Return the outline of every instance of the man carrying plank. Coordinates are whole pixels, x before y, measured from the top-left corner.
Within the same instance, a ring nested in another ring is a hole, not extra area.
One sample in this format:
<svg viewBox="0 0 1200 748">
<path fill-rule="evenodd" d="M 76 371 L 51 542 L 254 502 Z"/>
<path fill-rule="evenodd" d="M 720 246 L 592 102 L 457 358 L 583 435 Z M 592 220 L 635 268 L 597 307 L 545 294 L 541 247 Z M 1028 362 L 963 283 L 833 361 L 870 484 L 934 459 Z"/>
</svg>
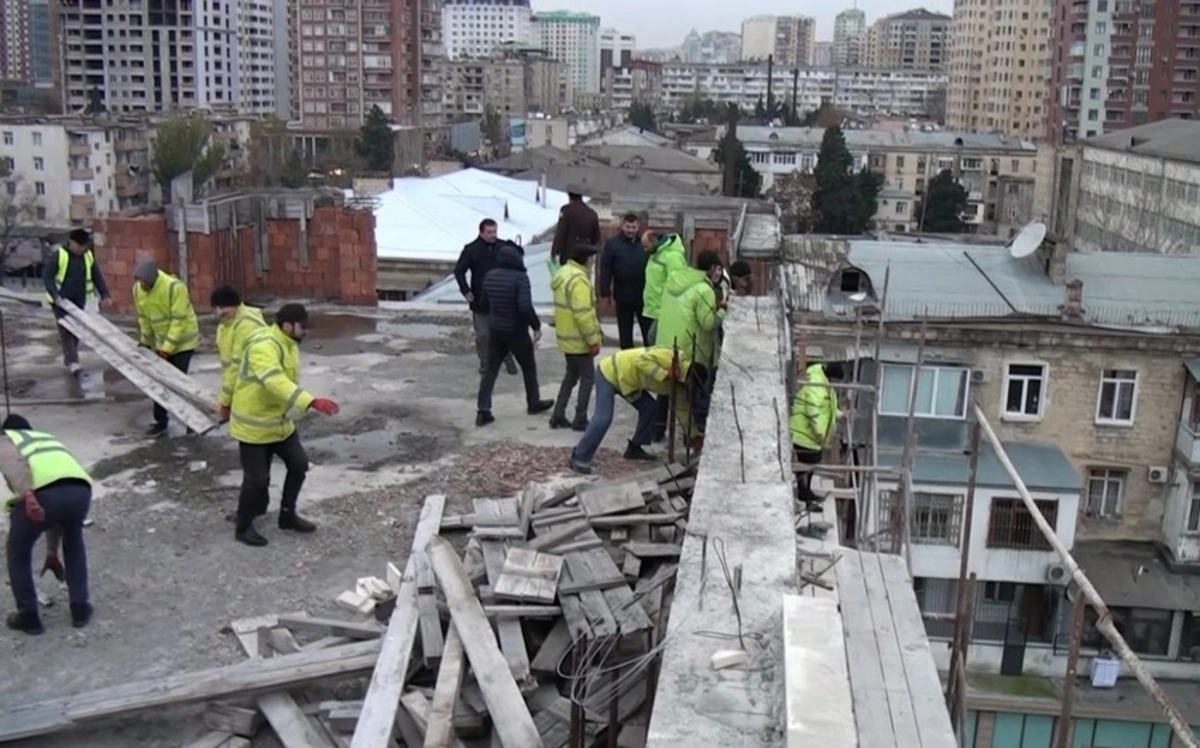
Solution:
<svg viewBox="0 0 1200 748">
<path fill-rule="evenodd" d="M 187 373 L 194 353 L 199 343 L 199 324 L 186 287 L 179 279 L 160 270 L 153 259 L 143 259 L 137 265 L 135 271 L 134 303 L 137 313 L 140 345 L 156 352 L 158 356 L 182 372 Z M 167 433 L 169 416 L 165 408 L 155 402 L 153 410 L 154 423 L 146 433 L 150 436 L 158 436 Z"/>
</svg>

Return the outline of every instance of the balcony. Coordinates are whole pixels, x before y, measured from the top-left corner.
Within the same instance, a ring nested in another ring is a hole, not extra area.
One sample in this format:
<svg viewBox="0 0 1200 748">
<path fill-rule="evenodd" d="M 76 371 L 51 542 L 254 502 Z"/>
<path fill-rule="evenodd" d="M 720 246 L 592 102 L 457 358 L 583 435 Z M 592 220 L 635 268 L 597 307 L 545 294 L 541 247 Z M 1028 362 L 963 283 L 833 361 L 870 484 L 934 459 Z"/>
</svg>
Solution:
<svg viewBox="0 0 1200 748">
<path fill-rule="evenodd" d="M 89 156 L 92 152 L 91 146 L 86 140 L 82 141 L 73 141 L 69 145 L 68 150 L 68 154 L 73 157 L 82 156 Z"/>
<path fill-rule="evenodd" d="M 90 168 L 80 168 L 72 167 L 70 170 L 70 179 L 76 181 L 89 180 L 93 179 L 93 174 Z"/>
<path fill-rule="evenodd" d="M 147 142 L 144 138 L 130 137 L 119 139 L 114 142 L 114 150 L 117 152 L 124 152 L 143 151 L 147 149 Z"/>
<path fill-rule="evenodd" d="M 1200 434 L 1192 429 L 1200 427 L 1188 423 L 1188 419 L 1181 419 L 1177 429 L 1176 450 L 1183 459 L 1190 465 L 1200 468 Z"/>
<path fill-rule="evenodd" d="M 115 189 L 119 197 L 134 197 L 145 193 L 146 189 L 139 179 L 123 171 L 118 171 L 115 176 Z"/>
</svg>

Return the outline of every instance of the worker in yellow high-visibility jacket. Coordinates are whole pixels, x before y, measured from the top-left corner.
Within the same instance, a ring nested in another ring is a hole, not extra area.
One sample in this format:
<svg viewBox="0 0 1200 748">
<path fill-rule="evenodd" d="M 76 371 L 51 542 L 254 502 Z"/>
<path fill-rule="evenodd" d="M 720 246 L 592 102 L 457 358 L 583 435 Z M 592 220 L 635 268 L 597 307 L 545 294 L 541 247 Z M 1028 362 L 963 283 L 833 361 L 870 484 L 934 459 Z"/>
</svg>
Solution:
<svg viewBox="0 0 1200 748">
<path fill-rule="evenodd" d="M 789 423 L 795 460 L 808 466 L 820 464 L 825 450 L 831 443 L 836 433 L 836 425 L 842 414 L 838 405 L 838 393 L 827 385 L 845 380 L 845 367 L 836 362 L 810 364 L 806 369 L 804 381 L 799 383 L 792 405 Z M 811 504 L 821 501 L 811 489 L 812 472 L 806 472 L 797 476 L 797 498 Z"/>
<path fill-rule="evenodd" d="M 181 372 L 187 373 L 195 350 L 199 343 L 199 324 L 187 288 L 179 279 L 160 270 L 155 260 L 143 259 L 135 268 L 134 300 L 139 328 L 139 344 L 153 351 Z M 151 437 L 167 433 L 169 418 L 167 411 L 155 402 L 153 411 L 154 423 L 147 432 Z"/>
<path fill-rule="evenodd" d="M 218 353 L 222 372 L 222 385 L 218 400 L 218 408 L 221 422 L 229 419 L 233 392 L 243 352 L 250 338 L 256 333 L 267 326 L 261 310 L 243 303 L 238 291 L 230 286 L 224 285 L 215 289 L 210 296 L 210 304 L 218 316 L 219 321 L 216 337 Z"/>
<path fill-rule="evenodd" d="M 556 400 L 550 423 L 551 429 L 568 428 L 582 432 L 588 425 L 588 408 L 594 384 L 594 358 L 600 353 L 602 333 L 595 306 L 595 296 L 592 284 L 590 262 L 598 250 L 595 246 L 584 244 L 576 244 L 569 248 L 563 258 L 565 262 L 552 276 L 551 285 L 555 308 L 554 314 L 557 343 L 566 360 L 566 370 Z M 566 408 L 577 382 L 579 386 L 574 421 L 567 421 Z"/>
<path fill-rule="evenodd" d="M 91 248 L 91 234 L 85 229 L 80 228 L 71 231 L 67 243 L 51 250 L 44 265 L 44 283 L 46 290 L 46 301 L 51 307 L 56 321 L 67 315 L 59 305 L 59 300 L 65 300 L 82 309 L 90 298 L 98 296 L 102 306 L 110 306 L 111 298 L 102 273 Z M 64 327 L 57 324 L 64 364 L 74 375 L 80 371 L 78 355 L 78 338 Z"/>
</svg>

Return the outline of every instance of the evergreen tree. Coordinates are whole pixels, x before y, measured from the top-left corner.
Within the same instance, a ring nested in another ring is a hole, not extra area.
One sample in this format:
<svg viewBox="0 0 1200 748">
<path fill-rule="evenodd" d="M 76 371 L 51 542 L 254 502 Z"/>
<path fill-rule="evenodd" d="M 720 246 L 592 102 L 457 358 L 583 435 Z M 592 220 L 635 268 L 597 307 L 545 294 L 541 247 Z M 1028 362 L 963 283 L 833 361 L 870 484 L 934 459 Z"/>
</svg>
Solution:
<svg viewBox="0 0 1200 748">
<path fill-rule="evenodd" d="M 279 182 L 283 187 L 292 188 L 304 187 L 308 181 L 308 170 L 298 150 L 293 149 L 283 163 L 279 173 Z"/>
<path fill-rule="evenodd" d="M 929 181 L 922 202 L 918 207 L 919 231 L 938 233 L 963 233 L 966 229 L 966 224 L 962 217 L 968 206 L 968 191 L 956 181 L 952 172 L 946 168 Z"/>
<path fill-rule="evenodd" d="M 395 139 L 388 116 L 376 105 L 369 110 L 365 117 L 356 146 L 357 153 L 364 160 L 367 170 L 378 173 L 392 174 L 395 158 Z"/>
<path fill-rule="evenodd" d="M 490 105 L 486 105 L 481 123 L 482 134 L 489 144 L 494 147 L 500 145 L 504 140 L 504 128 L 499 111 Z"/>
<path fill-rule="evenodd" d="M 753 115 L 753 118 L 756 124 L 762 125 L 767 123 L 769 118 L 766 106 L 764 104 L 763 97 L 760 95 L 755 104 Z"/>
<path fill-rule="evenodd" d="M 853 174 L 853 160 L 840 127 L 834 126 L 825 130 L 815 172 L 816 188 L 811 206 L 818 217 L 817 231 L 821 233 L 860 235 L 869 229 L 877 206 L 877 197 L 882 184 L 879 176 L 865 170 Z"/>
<path fill-rule="evenodd" d="M 638 102 L 634 102 L 631 106 L 629 112 L 629 120 L 632 125 L 646 131 L 657 132 L 657 125 L 655 115 L 649 104 Z"/>
<path fill-rule="evenodd" d="M 723 169 L 727 155 L 732 153 L 736 175 L 734 197 L 759 198 L 762 182 L 762 176 L 754 169 L 747 152 L 741 142 L 727 136 L 722 138 L 714 152 L 714 159 Z"/>
</svg>

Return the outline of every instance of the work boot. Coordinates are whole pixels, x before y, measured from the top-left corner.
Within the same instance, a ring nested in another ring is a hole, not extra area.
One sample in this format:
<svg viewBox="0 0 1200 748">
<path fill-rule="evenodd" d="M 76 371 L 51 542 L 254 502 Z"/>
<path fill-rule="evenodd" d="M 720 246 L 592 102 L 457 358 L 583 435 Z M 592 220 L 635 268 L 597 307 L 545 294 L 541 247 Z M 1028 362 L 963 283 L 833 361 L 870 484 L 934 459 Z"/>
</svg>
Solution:
<svg viewBox="0 0 1200 748">
<path fill-rule="evenodd" d="M 146 435 L 152 437 L 160 436 L 168 432 L 168 425 L 156 423 L 146 431 Z"/>
<path fill-rule="evenodd" d="M 93 615 L 93 606 L 89 603 L 76 604 L 72 603 L 70 606 L 72 625 L 75 628 L 82 628 L 88 625 Z"/>
<path fill-rule="evenodd" d="M 585 416 L 577 416 L 570 426 L 573 431 L 580 432 L 586 431 L 589 424 L 589 419 Z"/>
<path fill-rule="evenodd" d="M 311 533 L 315 531 L 316 525 L 300 516 L 293 510 L 289 511 L 281 509 L 278 520 L 278 526 L 280 530 L 293 531 L 299 533 Z"/>
<path fill-rule="evenodd" d="M 591 466 L 577 460 L 573 454 L 569 459 L 568 466 L 574 472 L 585 475 L 589 475 L 593 472 Z"/>
<path fill-rule="evenodd" d="M 247 521 L 239 520 L 238 526 L 235 532 L 235 540 L 249 546 L 256 547 L 266 546 L 269 543 L 267 539 L 257 532 L 251 521 Z"/>
<path fill-rule="evenodd" d="M 39 614 L 35 611 L 20 611 L 8 615 L 7 620 L 7 625 L 10 629 L 23 632 L 30 635 L 41 635 L 45 630 L 40 620 Z"/>
<path fill-rule="evenodd" d="M 641 446 L 630 441 L 624 454 L 624 459 L 628 460 L 643 461 L 654 461 L 658 458 L 647 452 Z"/>
<path fill-rule="evenodd" d="M 495 418 L 490 411 L 478 411 L 475 423 L 476 427 L 484 427 L 494 422 Z"/>
<path fill-rule="evenodd" d="M 554 407 L 554 400 L 538 400 L 528 405 L 527 412 L 531 415 L 541 414 Z"/>
<path fill-rule="evenodd" d="M 564 416 L 558 415 L 552 415 L 549 421 L 549 425 L 551 429 L 569 428 L 572 424 Z"/>
</svg>

